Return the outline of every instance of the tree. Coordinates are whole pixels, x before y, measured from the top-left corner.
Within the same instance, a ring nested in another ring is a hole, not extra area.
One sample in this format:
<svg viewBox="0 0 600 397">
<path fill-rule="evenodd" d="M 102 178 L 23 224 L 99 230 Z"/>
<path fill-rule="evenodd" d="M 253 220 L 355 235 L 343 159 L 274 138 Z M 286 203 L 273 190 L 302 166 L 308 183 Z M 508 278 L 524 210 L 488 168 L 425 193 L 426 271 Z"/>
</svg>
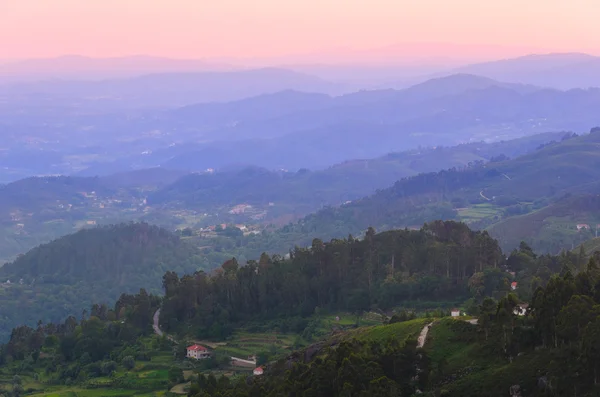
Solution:
<svg viewBox="0 0 600 397">
<path fill-rule="evenodd" d="M 181 368 L 173 367 L 171 367 L 168 372 L 168 378 L 171 383 L 176 384 L 180 383 L 184 381 L 184 376 L 183 372 Z"/>
<path fill-rule="evenodd" d="M 587 296 L 576 295 L 572 296 L 567 305 L 562 308 L 559 313 L 557 319 L 557 331 L 563 340 L 569 343 L 579 340 L 585 327 L 596 317 L 600 314 L 598 311 L 598 306 L 594 307 L 595 303 L 592 298 Z"/>
<path fill-rule="evenodd" d="M 271 356 L 269 352 L 265 351 L 261 351 L 256 354 L 256 364 L 259 365 L 263 365 L 267 363 L 270 359 Z"/>
<path fill-rule="evenodd" d="M 491 298 L 487 297 L 484 300 L 479 309 L 480 315 L 478 319 L 478 326 L 484 331 L 485 335 L 486 341 L 493 326 L 494 322 L 496 316 L 497 306 L 496 302 Z"/>
<path fill-rule="evenodd" d="M 117 368 L 117 364 L 113 361 L 106 361 L 101 364 L 101 370 L 102 374 L 106 376 L 110 376 Z"/>
<path fill-rule="evenodd" d="M 600 366 L 600 318 L 596 318 L 594 321 L 588 324 L 583 333 L 582 344 L 582 349 L 583 355 L 587 363 L 591 366 L 593 374 L 594 385 L 598 385 L 598 377 Z"/>
<path fill-rule="evenodd" d="M 22 381 L 19 375 L 14 375 L 12 379 L 12 391 L 13 397 L 17 397 L 21 396 L 24 390 L 22 385 Z"/>
<path fill-rule="evenodd" d="M 135 366 L 135 361 L 134 357 L 130 356 L 126 356 L 122 358 L 121 364 L 128 370 L 130 370 L 134 368 Z"/>
</svg>

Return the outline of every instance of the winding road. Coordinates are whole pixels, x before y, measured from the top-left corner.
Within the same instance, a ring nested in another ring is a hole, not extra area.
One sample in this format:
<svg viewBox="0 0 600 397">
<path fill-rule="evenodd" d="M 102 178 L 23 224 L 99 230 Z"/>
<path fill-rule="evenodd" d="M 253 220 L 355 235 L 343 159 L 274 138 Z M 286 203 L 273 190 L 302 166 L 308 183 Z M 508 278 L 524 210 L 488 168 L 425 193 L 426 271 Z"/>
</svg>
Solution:
<svg viewBox="0 0 600 397">
<path fill-rule="evenodd" d="M 153 317 L 153 327 L 154 331 L 158 336 L 162 336 L 163 334 L 164 333 L 160 330 L 159 323 L 160 309 L 158 309 L 155 313 Z"/>
<path fill-rule="evenodd" d="M 425 325 L 420 334 L 417 341 L 417 348 L 422 348 L 424 345 L 426 341 L 427 335 L 430 328 L 433 324 L 433 322 L 429 323 L 430 324 Z"/>
<path fill-rule="evenodd" d="M 417 341 L 417 348 L 421 348 L 425 345 L 429 329 L 432 327 L 435 322 L 435 321 L 424 326 L 424 327 L 420 333 L 420 334 Z M 478 321 L 477 319 L 469 319 L 471 320 L 467 320 L 467 322 L 473 325 L 477 325 Z"/>
<path fill-rule="evenodd" d="M 488 201 L 491 201 L 491 199 L 490 199 L 483 194 L 483 191 L 484 190 L 480 191 L 480 196 L 484 199 Z"/>
<path fill-rule="evenodd" d="M 160 329 L 159 325 L 160 309 L 158 309 L 155 313 L 153 317 L 153 327 L 154 331 L 158 336 L 162 337 L 165 333 Z M 178 344 L 178 343 L 172 336 L 168 335 L 166 335 L 167 339 L 174 343 L 174 344 Z"/>
</svg>

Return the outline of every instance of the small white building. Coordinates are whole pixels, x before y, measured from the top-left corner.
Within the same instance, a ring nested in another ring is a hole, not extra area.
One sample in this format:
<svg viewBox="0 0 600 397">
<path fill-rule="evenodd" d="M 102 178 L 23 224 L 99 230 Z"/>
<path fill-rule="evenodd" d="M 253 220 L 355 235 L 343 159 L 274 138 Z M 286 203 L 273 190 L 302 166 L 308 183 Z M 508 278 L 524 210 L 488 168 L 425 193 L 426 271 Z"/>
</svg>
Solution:
<svg viewBox="0 0 600 397">
<path fill-rule="evenodd" d="M 258 367 L 254 369 L 253 372 L 254 375 L 257 376 L 263 375 L 264 371 L 265 370 L 261 367 Z"/>
<path fill-rule="evenodd" d="M 188 358 L 192 358 L 197 360 L 209 358 L 210 356 L 210 352 L 205 347 L 200 345 L 194 344 L 194 345 L 187 347 L 187 356 Z"/>
<path fill-rule="evenodd" d="M 514 309 L 514 314 L 520 316 L 525 316 L 528 308 L 530 306 L 526 303 L 520 303 L 522 304 L 518 304 Z"/>
<path fill-rule="evenodd" d="M 458 309 L 452 309 L 451 312 L 451 316 L 454 317 L 459 317 L 460 315 L 460 310 Z"/>
</svg>

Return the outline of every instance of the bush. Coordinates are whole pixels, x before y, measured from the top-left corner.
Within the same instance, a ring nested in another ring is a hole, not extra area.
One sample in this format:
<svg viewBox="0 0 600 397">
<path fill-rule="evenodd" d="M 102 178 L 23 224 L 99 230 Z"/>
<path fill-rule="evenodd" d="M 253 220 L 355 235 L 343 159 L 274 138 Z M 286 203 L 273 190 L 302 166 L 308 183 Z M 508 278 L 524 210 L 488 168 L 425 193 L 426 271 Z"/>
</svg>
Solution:
<svg viewBox="0 0 600 397">
<path fill-rule="evenodd" d="M 110 376 L 117 368 L 117 364 L 113 361 L 106 361 L 101 364 L 101 370 L 102 374 L 106 376 Z"/>
<path fill-rule="evenodd" d="M 173 367 L 169 369 L 168 376 L 169 382 L 176 384 L 178 383 L 182 383 L 184 380 L 184 376 L 183 372 L 180 368 L 174 367 Z"/>
<path fill-rule="evenodd" d="M 121 363 L 125 369 L 130 370 L 134 368 L 135 366 L 135 359 L 131 356 L 126 356 L 122 359 Z"/>
</svg>

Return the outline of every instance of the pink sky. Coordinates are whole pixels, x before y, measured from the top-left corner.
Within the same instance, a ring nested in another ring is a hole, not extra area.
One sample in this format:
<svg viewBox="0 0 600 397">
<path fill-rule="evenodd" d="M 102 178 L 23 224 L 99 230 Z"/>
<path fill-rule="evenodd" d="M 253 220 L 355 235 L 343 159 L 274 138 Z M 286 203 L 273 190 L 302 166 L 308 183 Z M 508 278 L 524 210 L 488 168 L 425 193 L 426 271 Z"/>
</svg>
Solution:
<svg viewBox="0 0 600 397">
<path fill-rule="evenodd" d="M 141 54 L 182 58 L 231 57 L 266 57 L 326 51 L 335 48 L 365 49 L 386 47 L 399 43 L 439 42 L 474 45 L 489 44 L 507 47 L 507 54 L 536 51 L 555 51 L 586 52 L 600 55 L 600 42 L 597 18 L 600 14 L 600 1 L 595 0 L 246 0 L 0 0 L 0 59 L 42 57 L 76 54 L 101 57 Z M 472 56 L 478 49 L 466 47 L 458 50 L 461 56 Z"/>
</svg>

